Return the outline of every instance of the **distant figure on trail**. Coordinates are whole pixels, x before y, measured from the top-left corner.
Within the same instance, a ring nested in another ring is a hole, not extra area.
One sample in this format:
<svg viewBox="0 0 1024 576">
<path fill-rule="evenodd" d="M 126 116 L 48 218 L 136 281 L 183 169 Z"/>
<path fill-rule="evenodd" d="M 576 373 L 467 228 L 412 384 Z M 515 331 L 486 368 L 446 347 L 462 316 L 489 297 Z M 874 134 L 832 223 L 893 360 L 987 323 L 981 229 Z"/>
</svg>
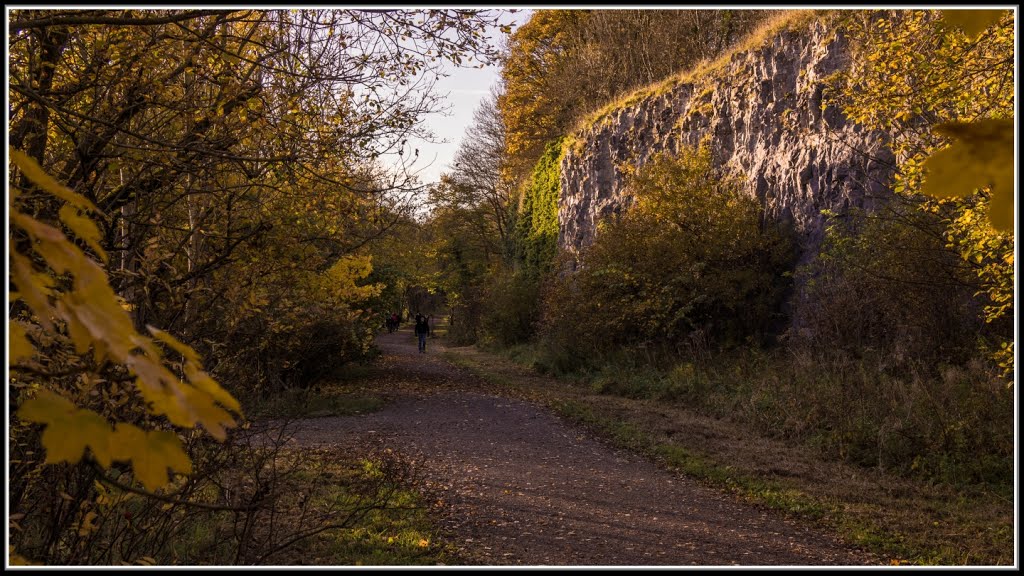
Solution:
<svg viewBox="0 0 1024 576">
<path fill-rule="evenodd" d="M 418 339 L 418 348 L 420 353 L 425 353 L 426 349 L 426 338 L 430 332 L 430 327 L 427 318 L 418 313 L 416 314 L 414 331 Z"/>
<path fill-rule="evenodd" d="M 388 319 L 388 329 L 389 333 L 392 333 L 399 329 L 400 325 L 400 317 L 398 313 L 392 313 Z"/>
</svg>

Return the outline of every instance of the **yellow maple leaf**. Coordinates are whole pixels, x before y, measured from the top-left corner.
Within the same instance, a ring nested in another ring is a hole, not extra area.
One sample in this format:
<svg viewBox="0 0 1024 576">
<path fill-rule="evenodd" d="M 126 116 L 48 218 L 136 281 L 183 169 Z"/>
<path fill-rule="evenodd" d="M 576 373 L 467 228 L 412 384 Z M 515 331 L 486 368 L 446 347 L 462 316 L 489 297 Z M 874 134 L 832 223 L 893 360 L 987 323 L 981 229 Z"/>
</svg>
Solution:
<svg viewBox="0 0 1024 576">
<path fill-rule="evenodd" d="M 925 194 L 941 198 L 960 197 L 973 194 L 979 187 L 991 187 L 991 201 L 989 207 L 990 222 L 997 230 L 1007 231 L 1013 228 L 1014 190 L 1014 133 L 1012 120 L 987 119 L 969 123 L 949 123 L 936 126 L 935 131 L 954 138 L 953 144 L 931 154 L 923 164 L 925 174 L 921 190 Z"/>
<path fill-rule="evenodd" d="M 99 213 L 97 207 L 89 200 L 61 184 L 55 179 L 44 171 L 35 160 L 26 154 L 12 147 L 9 147 L 10 158 L 19 168 L 28 180 L 40 188 L 60 198 L 81 209 Z"/>
<path fill-rule="evenodd" d="M 977 9 L 959 10 L 948 9 L 940 11 L 942 18 L 949 24 L 958 27 L 965 32 L 968 37 L 973 38 L 990 26 L 998 22 L 1002 17 L 1006 10 L 987 10 Z"/>
<path fill-rule="evenodd" d="M 59 212 L 59 217 L 61 221 L 81 239 L 86 242 L 101 259 L 104 263 L 108 261 L 107 255 L 100 245 L 101 234 L 94 220 L 84 215 L 80 209 L 69 204 L 62 207 Z"/>
<path fill-rule="evenodd" d="M 168 469 L 185 474 L 191 473 L 191 462 L 183 450 L 179 438 L 172 432 L 158 430 L 147 432 L 131 424 L 117 423 L 111 443 L 117 460 L 131 460 L 135 476 L 147 490 L 154 491 L 168 483 Z"/>
<path fill-rule="evenodd" d="M 18 416 L 23 420 L 47 425 L 39 440 L 46 451 L 46 463 L 68 462 L 74 464 L 80 460 L 86 447 L 90 448 L 97 461 L 105 467 L 111 464 L 110 436 L 112 431 L 110 424 L 100 415 L 92 411 L 78 408 L 68 400 L 48 390 L 41 390 L 36 397 L 28 400 L 18 409 Z"/>
<path fill-rule="evenodd" d="M 9 350 L 11 362 L 17 362 L 22 359 L 31 359 L 35 351 L 34 347 L 27 338 L 26 329 L 24 324 L 14 320 L 9 320 Z"/>
<path fill-rule="evenodd" d="M 209 374 L 204 371 L 200 370 L 198 365 L 191 363 L 187 363 L 184 367 L 185 373 L 192 385 L 209 394 L 216 401 L 237 414 L 241 414 L 241 407 L 238 401 L 229 393 L 220 386 Z"/>
</svg>

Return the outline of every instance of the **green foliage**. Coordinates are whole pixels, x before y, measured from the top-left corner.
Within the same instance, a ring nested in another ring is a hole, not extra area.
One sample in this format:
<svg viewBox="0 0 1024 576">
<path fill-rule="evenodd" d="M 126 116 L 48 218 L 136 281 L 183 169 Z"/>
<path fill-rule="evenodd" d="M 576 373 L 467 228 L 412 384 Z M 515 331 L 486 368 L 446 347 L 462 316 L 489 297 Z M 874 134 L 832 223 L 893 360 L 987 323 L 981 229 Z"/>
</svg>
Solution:
<svg viewBox="0 0 1024 576">
<path fill-rule="evenodd" d="M 507 347 L 525 342 L 535 335 L 540 311 L 540 278 L 528 272 L 496 269 L 489 277 L 485 286 L 483 310 L 480 320 L 482 334 L 481 343 L 487 345 L 495 345 Z"/>
<path fill-rule="evenodd" d="M 523 189 L 518 209 L 515 216 L 515 243 L 517 247 L 516 253 L 528 273 L 542 275 L 551 271 L 557 251 L 558 229 L 558 207 L 560 187 L 560 166 L 563 150 L 562 143 L 564 139 L 560 138 L 547 144 L 530 177 Z"/>
<path fill-rule="evenodd" d="M 707 145 L 697 150 L 682 150 L 677 159 L 663 155 L 655 157 L 631 178 L 629 185 L 637 200 L 624 215 L 602 222 L 594 242 L 582 255 L 579 271 L 556 282 L 545 303 L 544 331 L 551 350 L 565 349 L 578 358 L 592 358 L 619 350 L 682 353 L 699 353 L 718 346 L 758 340 L 769 333 L 778 316 L 780 301 L 787 287 L 792 244 L 786 232 L 763 221 L 757 200 L 744 195 L 736 179 L 712 167 Z"/>
<path fill-rule="evenodd" d="M 471 184 L 459 181 L 446 175 L 431 192 L 433 208 L 431 218 L 426 224 L 431 233 L 430 256 L 437 269 L 437 283 L 447 297 L 451 322 L 447 338 L 454 344 L 473 344 L 479 337 L 481 317 L 484 305 L 483 297 L 488 274 L 501 264 L 506 250 L 501 239 L 502 228 L 493 211 L 494 203 L 478 197 Z M 470 162 L 462 155 L 463 161 Z"/>
</svg>

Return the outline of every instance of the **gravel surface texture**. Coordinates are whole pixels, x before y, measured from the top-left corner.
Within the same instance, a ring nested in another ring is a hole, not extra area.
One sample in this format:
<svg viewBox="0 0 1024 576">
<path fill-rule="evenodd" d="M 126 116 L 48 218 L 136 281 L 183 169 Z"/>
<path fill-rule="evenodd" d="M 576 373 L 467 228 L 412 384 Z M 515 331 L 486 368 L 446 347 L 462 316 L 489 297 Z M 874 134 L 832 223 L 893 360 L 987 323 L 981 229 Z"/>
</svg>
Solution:
<svg viewBox="0 0 1024 576">
<path fill-rule="evenodd" d="M 440 343 L 431 338 L 426 355 L 419 352 L 409 331 L 382 335 L 378 342 L 395 389 L 391 401 L 379 412 L 357 416 L 310 418 L 298 422 L 293 442 L 301 446 L 347 446 L 372 449 L 391 448 L 418 464 L 427 495 L 439 511 L 441 537 L 455 547 L 466 565 L 567 566 L 860 566 L 880 563 L 876 557 L 846 545 L 821 528 L 776 511 L 759 508 L 683 476 L 663 470 L 639 456 L 610 447 L 542 407 L 524 401 L 492 395 L 476 377 L 439 358 Z"/>
</svg>

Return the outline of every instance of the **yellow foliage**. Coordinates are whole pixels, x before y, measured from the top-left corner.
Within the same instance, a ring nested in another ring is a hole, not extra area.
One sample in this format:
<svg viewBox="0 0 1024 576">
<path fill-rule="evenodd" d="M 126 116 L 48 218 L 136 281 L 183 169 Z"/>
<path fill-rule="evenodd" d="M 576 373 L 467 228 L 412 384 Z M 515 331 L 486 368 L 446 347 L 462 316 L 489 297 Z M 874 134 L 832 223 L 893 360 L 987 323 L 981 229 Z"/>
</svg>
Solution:
<svg viewBox="0 0 1024 576">
<path fill-rule="evenodd" d="M 130 424 L 118 422 L 111 443 L 115 460 L 131 460 L 136 477 L 150 490 L 154 490 L 168 483 L 167 469 L 185 474 L 191 473 L 191 462 L 182 449 L 180 441 L 175 433 L 169 431 L 157 430 L 146 431 Z"/>
<path fill-rule="evenodd" d="M 992 25 L 998 23 L 1005 11 L 1006 10 L 978 10 L 974 9 L 964 10 L 953 10 L 940 10 L 941 15 L 946 22 L 963 30 L 968 37 L 974 37 Z"/>
<path fill-rule="evenodd" d="M 365 279 L 372 271 L 372 257 L 368 255 L 364 256 L 353 255 L 340 258 L 335 263 L 327 272 L 326 280 L 329 284 L 328 293 L 333 294 L 341 302 L 353 302 L 377 296 L 384 286 L 376 284 L 362 286 L 356 285 L 359 281 Z"/>
<path fill-rule="evenodd" d="M 57 197 L 82 210 L 99 213 L 98 209 L 92 202 L 63 185 L 43 170 L 33 159 L 23 152 L 10 147 L 9 152 L 11 159 L 31 182 L 43 190 Z"/>
<path fill-rule="evenodd" d="M 22 420 L 46 425 L 41 441 L 46 450 L 46 463 L 58 463 L 64 461 L 74 464 L 80 460 L 85 449 L 90 448 L 96 461 L 105 467 L 111 464 L 110 438 L 113 430 L 105 419 L 92 411 L 78 408 L 68 400 L 50 391 L 42 389 L 36 397 L 26 401 L 20 408 L 17 413 Z"/>
<path fill-rule="evenodd" d="M 11 269 L 14 284 L 18 287 L 18 297 L 26 303 L 38 316 L 38 320 L 44 329 L 49 330 L 53 328 L 51 319 L 48 313 L 49 307 L 48 299 L 54 284 L 53 277 L 35 272 L 29 259 L 21 254 L 11 251 Z"/>
<path fill-rule="evenodd" d="M 956 141 L 950 146 L 932 153 L 925 161 L 923 167 L 926 173 L 921 188 L 922 193 L 941 198 L 970 196 L 980 187 L 990 187 L 992 192 L 989 215 L 993 227 L 1000 231 L 1010 231 L 1013 225 L 1014 191 L 1014 131 L 1013 122 L 1009 120 L 986 119 L 970 123 L 949 123 L 936 126 L 935 131 L 954 137 Z"/>
<path fill-rule="evenodd" d="M 22 420 L 46 425 L 41 441 L 46 451 L 46 463 L 68 462 L 74 464 L 80 460 L 86 447 L 90 450 L 97 463 L 108 468 L 113 461 L 131 461 L 136 476 L 148 490 L 156 490 L 167 483 L 167 469 L 187 474 L 191 472 L 191 463 L 181 447 L 181 442 L 175 433 L 161 430 L 147 431 L 126 423 L 117 423 L 114 428 L 100 415 L 90 410 L 78 408 L 68 400 L 43 388 L 36 397 L 26 401 L 16 413 Z"/>
<path fill-rule="evenodd" d="M 921 210 L 941 214 L 949 224 L 946 242 L 971 264 L 984 297 L 983 317 L 987 323 L 1004 325 L 1012 317 L 1013 283 L 1013 172 L 1013 118 L 1015 107 L 1014 59 L 1016 50 L 1014 14 L 1006 10 L 972 11 L 944 11 L 908 10 L 881 14 L 870 12 L 849 19 L 846 31 L 859 51 L 849 72 L 834 75 L 830 103 L 841 107 L 849 119 L 868 128 L 885 131 L 891 136 L 890 147 L 898 161 L 894 190 L 916 200 L 922 192 L 939 196 L 939 200 L 922 200 Z M 991 344 L 985 344 L 1008 377 L 1012 372 L 1012 329 Z M 990 187 L 990 194 L 974 194 L 975 189 Z M 947 149 L 945 136 L 956 139 Z M 960 31 L 957 22 L 966 22 Z"/>
<path fill-rule="evenodd" d="M 34 352 L 34 347 L 27 339 L 25 326 L 23 323 L 13 320 L 9 320 L 9 345 L 10 361 L 17 362 L 22 359 L 31 359 Z"/>
<path fill-rule="evenodd" d="M 79 237 L 89 245 L 105 263 L 107 260 L 107 256 L 99 243 L 101 237 L 100 232 L 94 221 L 84 215 L 82 211 L 70 205 L 66 205 L 60 209 L 59 214 L 61 221 Z"/>
<path fill-rule="evenodd" d="M 218 404 L 240 415 L 240 404 L 201 368 L 198 353 L 165 332 L 150 327 L 155 338 L 182 355 L 187 382 L 180 379 L 165 365 L 164 356 L 154 340 L 137 332 L 127 311 L 110 285 L 104 269 L 67 239 L 63 232 L 12 207 L 11 222 L 31 239 L 31 246 L 53 272 L 38 271 L 30 258 L 11 247 L 12 279 L 18 289 L 18 297 L 28 305 L 45 331 L 55 331 L 54 319 L 62 322 L 78 354 L 86 354 L 90 348 L 97 363 L 108 359 L 125 366 L 136 378 L 135 383 L 154 414 L 165 415 L 174 425 L 190 428 L 200 424 L 220 441 L 226 437 L 225 428 L 236 426 L 234 418 Z M 107 468 L 113 459 L 131 461 L 138 479 L 151 491 L 167 483 L 167 468 L 187 474 L 192 468 L 175 433 L 166 431 L 144 431 L 124 423 L 111 424 L 101 415 L 79 407 L 49 390 L 41 389 L 36 396 L 25 401 L 17 413 L 23 420 L 47 425 L 40 440 L 46 451 L 46 463 L 78 462 L 88 447 L 99 464 Z M 59 184 L 26 155 L 12 148 L 11 157 L 25 176 L 37 186 L 70 203 L 60 210 L 60 220 L 105 258 L 96 224 L 85 215 L 85 211 L 98 212 L 89 201 Z M 32 354 L 23 326 L 12 322 L 12 358 L 16 361 Z M 53 274 L 70 275 L 70 287 L 58 292 Z"/>
</svg>

